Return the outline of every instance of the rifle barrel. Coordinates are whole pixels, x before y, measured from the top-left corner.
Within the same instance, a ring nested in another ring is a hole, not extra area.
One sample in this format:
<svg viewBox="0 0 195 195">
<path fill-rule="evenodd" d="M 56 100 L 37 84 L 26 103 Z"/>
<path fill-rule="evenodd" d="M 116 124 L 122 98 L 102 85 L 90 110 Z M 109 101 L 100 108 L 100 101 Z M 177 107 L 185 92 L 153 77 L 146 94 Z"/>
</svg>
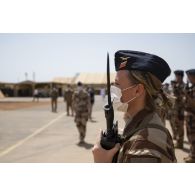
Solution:
<svg viewBox="0 0 195 195">
<path fill-rule="evenodd" d="M 109 53 L 107 53 L 107 86 L 108 100 L 108 104 L 110 107 L 112 103 L 111 102 L 110 86 L 110 70 L 109 57 Z"/>
</svg>

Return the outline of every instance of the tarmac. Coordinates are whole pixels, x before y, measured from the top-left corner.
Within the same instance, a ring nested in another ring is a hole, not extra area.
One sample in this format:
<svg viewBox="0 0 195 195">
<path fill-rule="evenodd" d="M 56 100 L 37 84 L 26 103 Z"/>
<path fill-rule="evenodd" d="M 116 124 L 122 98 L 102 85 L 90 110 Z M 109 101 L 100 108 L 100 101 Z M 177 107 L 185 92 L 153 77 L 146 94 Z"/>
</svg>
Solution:
<svg viewBox="0 0 195 195">
<path fill-rule="evenodd" d="M 87 125 L 86 144 L 78 145 L 79 137 L 78 131 L 74 122 L 74 117 L 66 116 L 66 108 L 62 98 L 59 98 L 58 103 L 58 109 L 57 113 L 51 112 L 50 98 L 43 98 L 38 102 L 36 106 L 18 108 L 14 110 L 0 110 L 0 162 L 3 163 L 89 163 L 93 162 L 93 158 L 91 150 L 99 135 L 101 129 L 105 129 L 106 123 L 103 108 L 106 102 L 100 96 L 96 96 L 92 114 L 93 120 L 88 122 Z M 186 134 L 185 137 L 184 150 L 175 149 L 178 162 L 183 162 L 183 158 L 187 156 L 189 151 L 189 145 L 187 141 Z M 1 104 L 6 102 L 25 102 L 30 104 L 32 102 L 32 98 L 5 98 L 0 100 Z M 115 118 L 119 123 L 119 130 L 122 130 L 124 126 L 123 113 L 115 112 Z M 167 120 L 166 125 L 169 130 L 170 126 Z"/>
</svg>

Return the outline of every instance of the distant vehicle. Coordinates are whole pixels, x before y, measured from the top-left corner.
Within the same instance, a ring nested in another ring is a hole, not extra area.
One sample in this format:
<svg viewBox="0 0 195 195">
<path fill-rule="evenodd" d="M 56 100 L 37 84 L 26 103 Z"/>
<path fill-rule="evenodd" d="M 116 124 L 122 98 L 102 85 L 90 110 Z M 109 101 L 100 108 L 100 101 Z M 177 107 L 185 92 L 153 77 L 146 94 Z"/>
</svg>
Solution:
<svg viewBox="0 0 195 195">
<path fill-rule="evenodd" d="M 45 98 L 50 97 L 50 96 L 49 92 L 48 92 L 44 90 L 39 90 L 39 97 Z"/>
</svg>

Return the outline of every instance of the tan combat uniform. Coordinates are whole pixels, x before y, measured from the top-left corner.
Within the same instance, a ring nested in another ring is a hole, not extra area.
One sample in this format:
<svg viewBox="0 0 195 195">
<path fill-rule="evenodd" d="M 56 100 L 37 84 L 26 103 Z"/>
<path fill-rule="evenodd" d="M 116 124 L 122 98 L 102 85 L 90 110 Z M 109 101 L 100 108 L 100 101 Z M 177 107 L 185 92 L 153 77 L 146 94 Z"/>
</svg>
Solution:
<svg viewBox="0 0 195 195">
<path fill-rule="evenodd" d="M 51 95 L 51 102 L 52 112 L 57 112 L 57 105 L 58 91 L 55 87 L 53 90 L 52 88 Z"/>
<path fill-rule="evenodd" d="M 169 96 L 169 100 L 170 100 L 172 105 L 171 106 L 169 110 L 168 111 L 168 117 L 169 115 L 168 119 L 171 127 L 173 138 L 175 140 L 176 140 L 177 134 L 177 130 L 175 126 L 175 123 L 174 110 L 176 97 L 174 96 L 173 91 Z"/>
<path fill-rule="evenodd" d="M 188 97 L 186 97 L 186 109 L 187 113 L 186 118 L 186 125 L 187 135 L 190 145 L 190 156 L 195 163 L 195 85 L 194 85 L 188 90 L 187 95 L 188 93 Z"/>
<path fill-rule="evenodd" d="M 77 91 L 73 94 L 73 106 L 75 113 L 75 122 L 79 132 L 79 136 L 80 142 L 83 142 L 86 135 L 86 126 L 88 119 L 89 114 L 90 98 L 88 94 L 85 90 L 81 89 L 83 90 Z"/>
<path fill-rule="evenodd" d="M 71 113 L 73 117 L 73 113 L 72 102 L 73 90 L 69 89 L 67 89 L 64 94 L 64 100 L 66 103 L 66 108 L 68 117 L 69 115 L 69 111 L 71 108 Z"/>
<path fill-rule="evenodd" d="M 174 88 L 173 91 L 175 98 L 176 96 L 175 103 L 173 109 L 173 116 L 174 130 L 176 134 L 176 137 L 177 143 L 176 147 L 181 148 L 183 148 L 184 134 L 184 119 L 185 101 L 185 84 L 183 83 L 181 84 L 177 83 Z"/>
<path fill-rule="evenodd" d="M 127 123 L 123 133 L 125 140 L 119 152 L 118 158 L 117 162 L 122 163 L 153 163 L 162 162 L 164 163 L 177 162 L 175 155 L 173 142 L 170 134 L 168 130 L 164 127 L 163 123 L 158 114 L 154 112 L 150 112 L 146 110 L 141 110 L 131 121 L 127 122 Z"/>
</svg>

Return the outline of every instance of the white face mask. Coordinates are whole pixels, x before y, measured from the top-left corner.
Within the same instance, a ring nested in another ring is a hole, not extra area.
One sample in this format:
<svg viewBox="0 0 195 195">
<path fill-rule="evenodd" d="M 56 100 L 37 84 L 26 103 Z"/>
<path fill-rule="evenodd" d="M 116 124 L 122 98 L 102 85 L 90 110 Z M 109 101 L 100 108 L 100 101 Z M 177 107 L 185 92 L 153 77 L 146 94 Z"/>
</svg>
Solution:
<svg viewBox="0 0 195 195">
<path fill-rule="evenodd" d="M 126 89 L 130 89 L 136 86 L 137 85 L 134 85 L 122 90 L 117 87 L 112 85 L 111 88 L 111 96 L 113 103 L 113 108 L 118 110 L 119 111 L 123 112 L 127 112 L 128 108 L 128 104 L 136 98 L 137 97 L 134 97 L 128 101 L 124 103 L 122 101 L 121 103 L 122 91 L 128 90 Z"/>
</svg>

